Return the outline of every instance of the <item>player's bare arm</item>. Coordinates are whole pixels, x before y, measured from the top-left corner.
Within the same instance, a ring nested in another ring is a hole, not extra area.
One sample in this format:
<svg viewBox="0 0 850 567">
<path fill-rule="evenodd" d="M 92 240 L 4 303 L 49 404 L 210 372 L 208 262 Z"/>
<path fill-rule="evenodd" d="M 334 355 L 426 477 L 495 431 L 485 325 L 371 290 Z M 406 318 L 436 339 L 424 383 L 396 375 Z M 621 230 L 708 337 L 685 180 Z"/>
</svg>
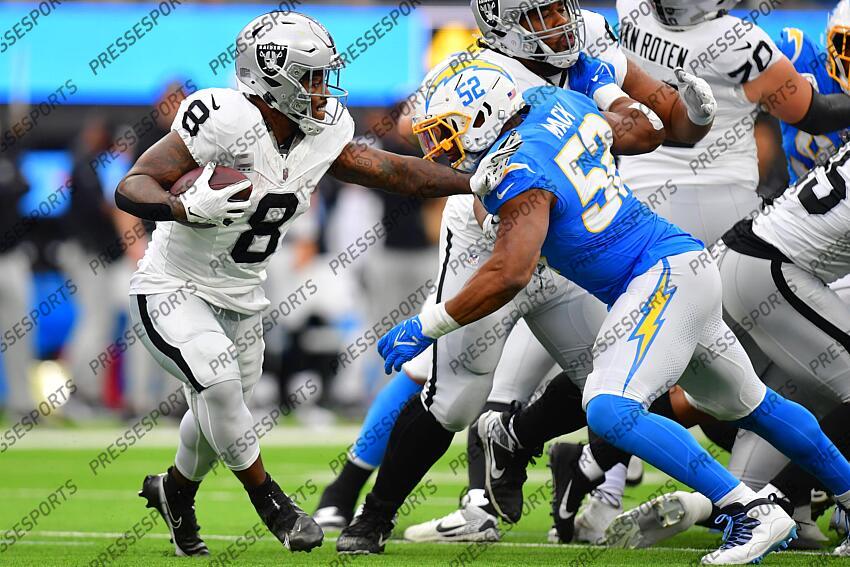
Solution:
<svg viewBox="0 0 850 567">
<path fill-rule="evenodd" d="M 468 281 L 457 295 L 446 303 L 446 310 L 449 316 L 461 326 L 474 322 L 496 311 L 507 303 L 529 283 L 540 258 L 540 251 L 548 231 L 550 210 L 557 198 L 546 190 L 532 189 L 508 201 L 500 208 L 499 215 L 501 219 L 493 254 Z"/>
<path fill-rule="evenodd" d="M 172 196 L 167 189 L 186 173 L 197 168 L 197 164 L 177 132 L 170 132 L 140 156 L 136 162 L 118 186 L 115 194 L 116 204 L 122 210 L 143 219 L 155 221 L 186 220 L 186 214 L 182 202 Z"/>
<path fill-rule="evenodd" d="M 616 155 L 636 155 L 652 152 L 663 143 L 666 137 L 666 130 L 656 117 L 649 115 L 639 108 L 640 102 L 628 97 L 622 97 L 612 103 L 608 110 L 603 113 L 613 131 L 613 137 L 612 152 Z"/>
<path fill-rule="evenodd" d="M 340 181 L 357 184 L 399 194 L 427 198 L 443 197 L 470 193 L 469 180 L 470 176 L 445 166 L 418 158 L 403 156 L 375 148 L 349 143 L 328 171 Z"/>
<path fill-rule="evenodd" d="M 744 92 L 750 101 L 760 103 L 773 116 L 810 134 L 819 135 L 850 127 L 850 97 L 842 93 L 825 95 L 818 93 L 806 79 L 796 70 L 791 62 L 784 55 L 755 79 L 744 84 Z"/>
<path fill-rule="evenodd" d="M 664 124 L 667 139 L 676 142 L 691 144 L 697 143 L 706 136 L 711 129 L 713 122 L 705 125 L 699 125 L 692 122 L 689 117 L 686 106 L 675 89 L 668 85 L 651 77 L 629 58 L 628 63 L 628 70 L 623 85 L 623 90 L 629 94 L 632 98 L 646 105 L 655 112 Z"/>
</svg>

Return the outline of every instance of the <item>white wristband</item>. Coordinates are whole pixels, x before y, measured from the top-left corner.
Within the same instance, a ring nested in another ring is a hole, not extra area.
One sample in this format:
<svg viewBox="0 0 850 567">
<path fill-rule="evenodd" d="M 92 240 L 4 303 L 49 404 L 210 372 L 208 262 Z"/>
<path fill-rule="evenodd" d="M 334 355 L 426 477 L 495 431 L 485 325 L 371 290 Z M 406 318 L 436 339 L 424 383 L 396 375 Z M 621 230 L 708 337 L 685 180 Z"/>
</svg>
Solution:
<svg viewBox="0 0 850 567">
<path fill-rule="evenodd" d="M 438 303 L 436 304 L 426 304 L 419 315 L 422 326 L 422 333 L 429 338 L 436 339 L 461 327 L 447 312 L 444 303 Z"/>
<path fill-rule="evenodd" d="M 593 95 L 593 99 L 599 109 L 606 112 L 617 99 L 628 97 L 628 96 L 617 84 L 606 84 L 595 91 Z"/>
</svg>

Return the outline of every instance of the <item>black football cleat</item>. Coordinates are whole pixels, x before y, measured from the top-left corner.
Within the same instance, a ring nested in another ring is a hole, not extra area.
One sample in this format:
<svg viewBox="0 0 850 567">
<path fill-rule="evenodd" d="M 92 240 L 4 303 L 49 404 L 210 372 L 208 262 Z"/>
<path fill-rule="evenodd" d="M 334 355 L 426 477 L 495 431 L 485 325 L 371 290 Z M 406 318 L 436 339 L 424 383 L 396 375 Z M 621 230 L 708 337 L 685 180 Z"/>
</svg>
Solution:
<svg viewBox="0 0 850 567">
<path fill-rule="evenodd" d="M 324 534 L 320 526 L 315 522 L 311 516 L 302 510 L 285 494 L 274 480 L 267 476 L 266 481 L 261 485 L 249 491 L 249 496 L 258 514 L 272 534 L 288 549 L 293 552 L 303 551 L 309 552 L 314 548 L 322 545 Z"/>
<path fill-rule="evenodd" d="M 181 557 L 200 556 L 209 556 L 209 550 L 199 534 L 200 527 L 197 523 L 194 506 L 195 489 L 186 488 L 178 489 L 169 477 L 169 473 L 163 473 L 156 475 L 149 475 L 144 479 L 142 490 L 137 494 L 147 500 L 146 507 L 156 509 L 161 515 L 171 534 L 171 541 L 174 545 L 176 555 Z"/>
<path fill-rule="evenodd" d="M 575 529 L 575 517 L 584 498 L 588 494 L 603 481 L 604 477 L 592 482 L 580 471 L 579 463 L 583 448 L 582 444 L 562 443 L 553 443 L 549 448 L 549 466 L 551 470 L 553 485 L 552 514 L 554 523 L 553 529 L 550 533 L 550 541 L 557 543 L 568 543 L 572 541 Z"/>
<path fill-rule="evenodd" d="M 476 425 L 477 436 L 485 457 L 485 487 L 488 498 L 494 509 L 501 518 L 510 523 L 517 523 L 522 516 L 523 504 L 523 486 L 527 478 L 527 466 L 534 463 L 534 457 L 542 454 L 542 448 L 531 450 L 521 447 L 510 431 L 508 425 L 513 414 L 520 408 L 517 404 L 509 411 L 500 412 L 488 411 L 480 416 Z"/>
<path fill-rule="evenodd" d="M 342 530 L 336 544 L 337 552 L 341 554 L 376 554 L 383 553 L 386 542 L 390 539 L 395 523 L 395 512 L 391 506 L 378 500 L 370 493 L 366 498 L 362 509 L 354 518 L 350 524 Z"/>
</svg>

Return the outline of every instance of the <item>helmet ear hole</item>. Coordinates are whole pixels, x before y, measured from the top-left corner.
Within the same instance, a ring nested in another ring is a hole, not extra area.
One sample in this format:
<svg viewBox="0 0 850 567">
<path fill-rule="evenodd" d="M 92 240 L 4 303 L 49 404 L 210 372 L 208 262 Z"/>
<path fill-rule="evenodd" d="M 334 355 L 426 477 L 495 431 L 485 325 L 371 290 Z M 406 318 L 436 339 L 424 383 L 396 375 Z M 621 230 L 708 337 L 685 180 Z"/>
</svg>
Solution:
<svg viewBox="0 0 850 567">
<path fill-rule="evenodd" d="M 473 123 L 473 127 L 477 128 L 482 127 L 485 122 L 486 118 L 483 110 L 479 110 Z"/>
</svg>

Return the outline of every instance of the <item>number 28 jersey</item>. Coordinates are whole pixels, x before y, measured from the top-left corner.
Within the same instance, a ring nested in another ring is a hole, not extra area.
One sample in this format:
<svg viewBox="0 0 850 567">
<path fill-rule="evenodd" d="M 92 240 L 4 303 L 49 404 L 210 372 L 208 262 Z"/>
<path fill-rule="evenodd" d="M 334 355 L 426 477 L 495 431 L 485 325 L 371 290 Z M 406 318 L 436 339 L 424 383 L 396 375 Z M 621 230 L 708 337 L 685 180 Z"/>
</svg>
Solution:
<svg viewBox="0 0 850 567">
<path fill-rule="evenodd" d="M 543 87 L 535 87 L 524 92 L 524 98 L 531 108 L 522 124 L 495 142 L 491 151 L 499 147 L 508 136 L 520 137 L 521 144 L 506 166 L 507 173 L 499 185 L 482 198 L 487 211 L 496 215 L 504 203 L 533 188 L 548 191 L 557 198 L 550 212 L 548 232 L 540 252 L 548 265 L 607 304 L 612 305 L 635 277 L 644 273 L 664 257 L 704 249 L 701 242 L 653 212 L 636 198 L 622 181 L 610 150 L 611 128 L 592 100 L 581 94 L 560 89 L 554 92 Z M 535 204 L 530 197 L 526 202 L 528 210 Z M 530 213 L 520 207 L 519 217 Z M 502 222 L 508 222 L 508 216 L 501 214 Z"/>
<path fill-rule="evenodd" d="M 295 220 L 309 208 L 311 195 L 321 178 L 353 137 L 354 123 L 347 111 L 336 125 L 328 127 L 318 136 L 305 136 L 292 147 L 287 155 L 281 154 L 258 109 L 243 93 L 232 89 L 202 89 L 183 101 L 171 129 L 178 133 L 197 163 L 201 166 L 211 162 L 238 170 L 252 182 L 253 188 L 248 209 L 242 217 L 226 227 L 197 228 L 175 222 L 159 222 L 144 256 L 131 280 L 130 294 L 169 293 L 192 283 L 198 296 L 215 306 L 247 314 L 261 311 L 269 305 L 261 286 L 266 278 L 265 268 L 285 233 Z"/>
</svg>

